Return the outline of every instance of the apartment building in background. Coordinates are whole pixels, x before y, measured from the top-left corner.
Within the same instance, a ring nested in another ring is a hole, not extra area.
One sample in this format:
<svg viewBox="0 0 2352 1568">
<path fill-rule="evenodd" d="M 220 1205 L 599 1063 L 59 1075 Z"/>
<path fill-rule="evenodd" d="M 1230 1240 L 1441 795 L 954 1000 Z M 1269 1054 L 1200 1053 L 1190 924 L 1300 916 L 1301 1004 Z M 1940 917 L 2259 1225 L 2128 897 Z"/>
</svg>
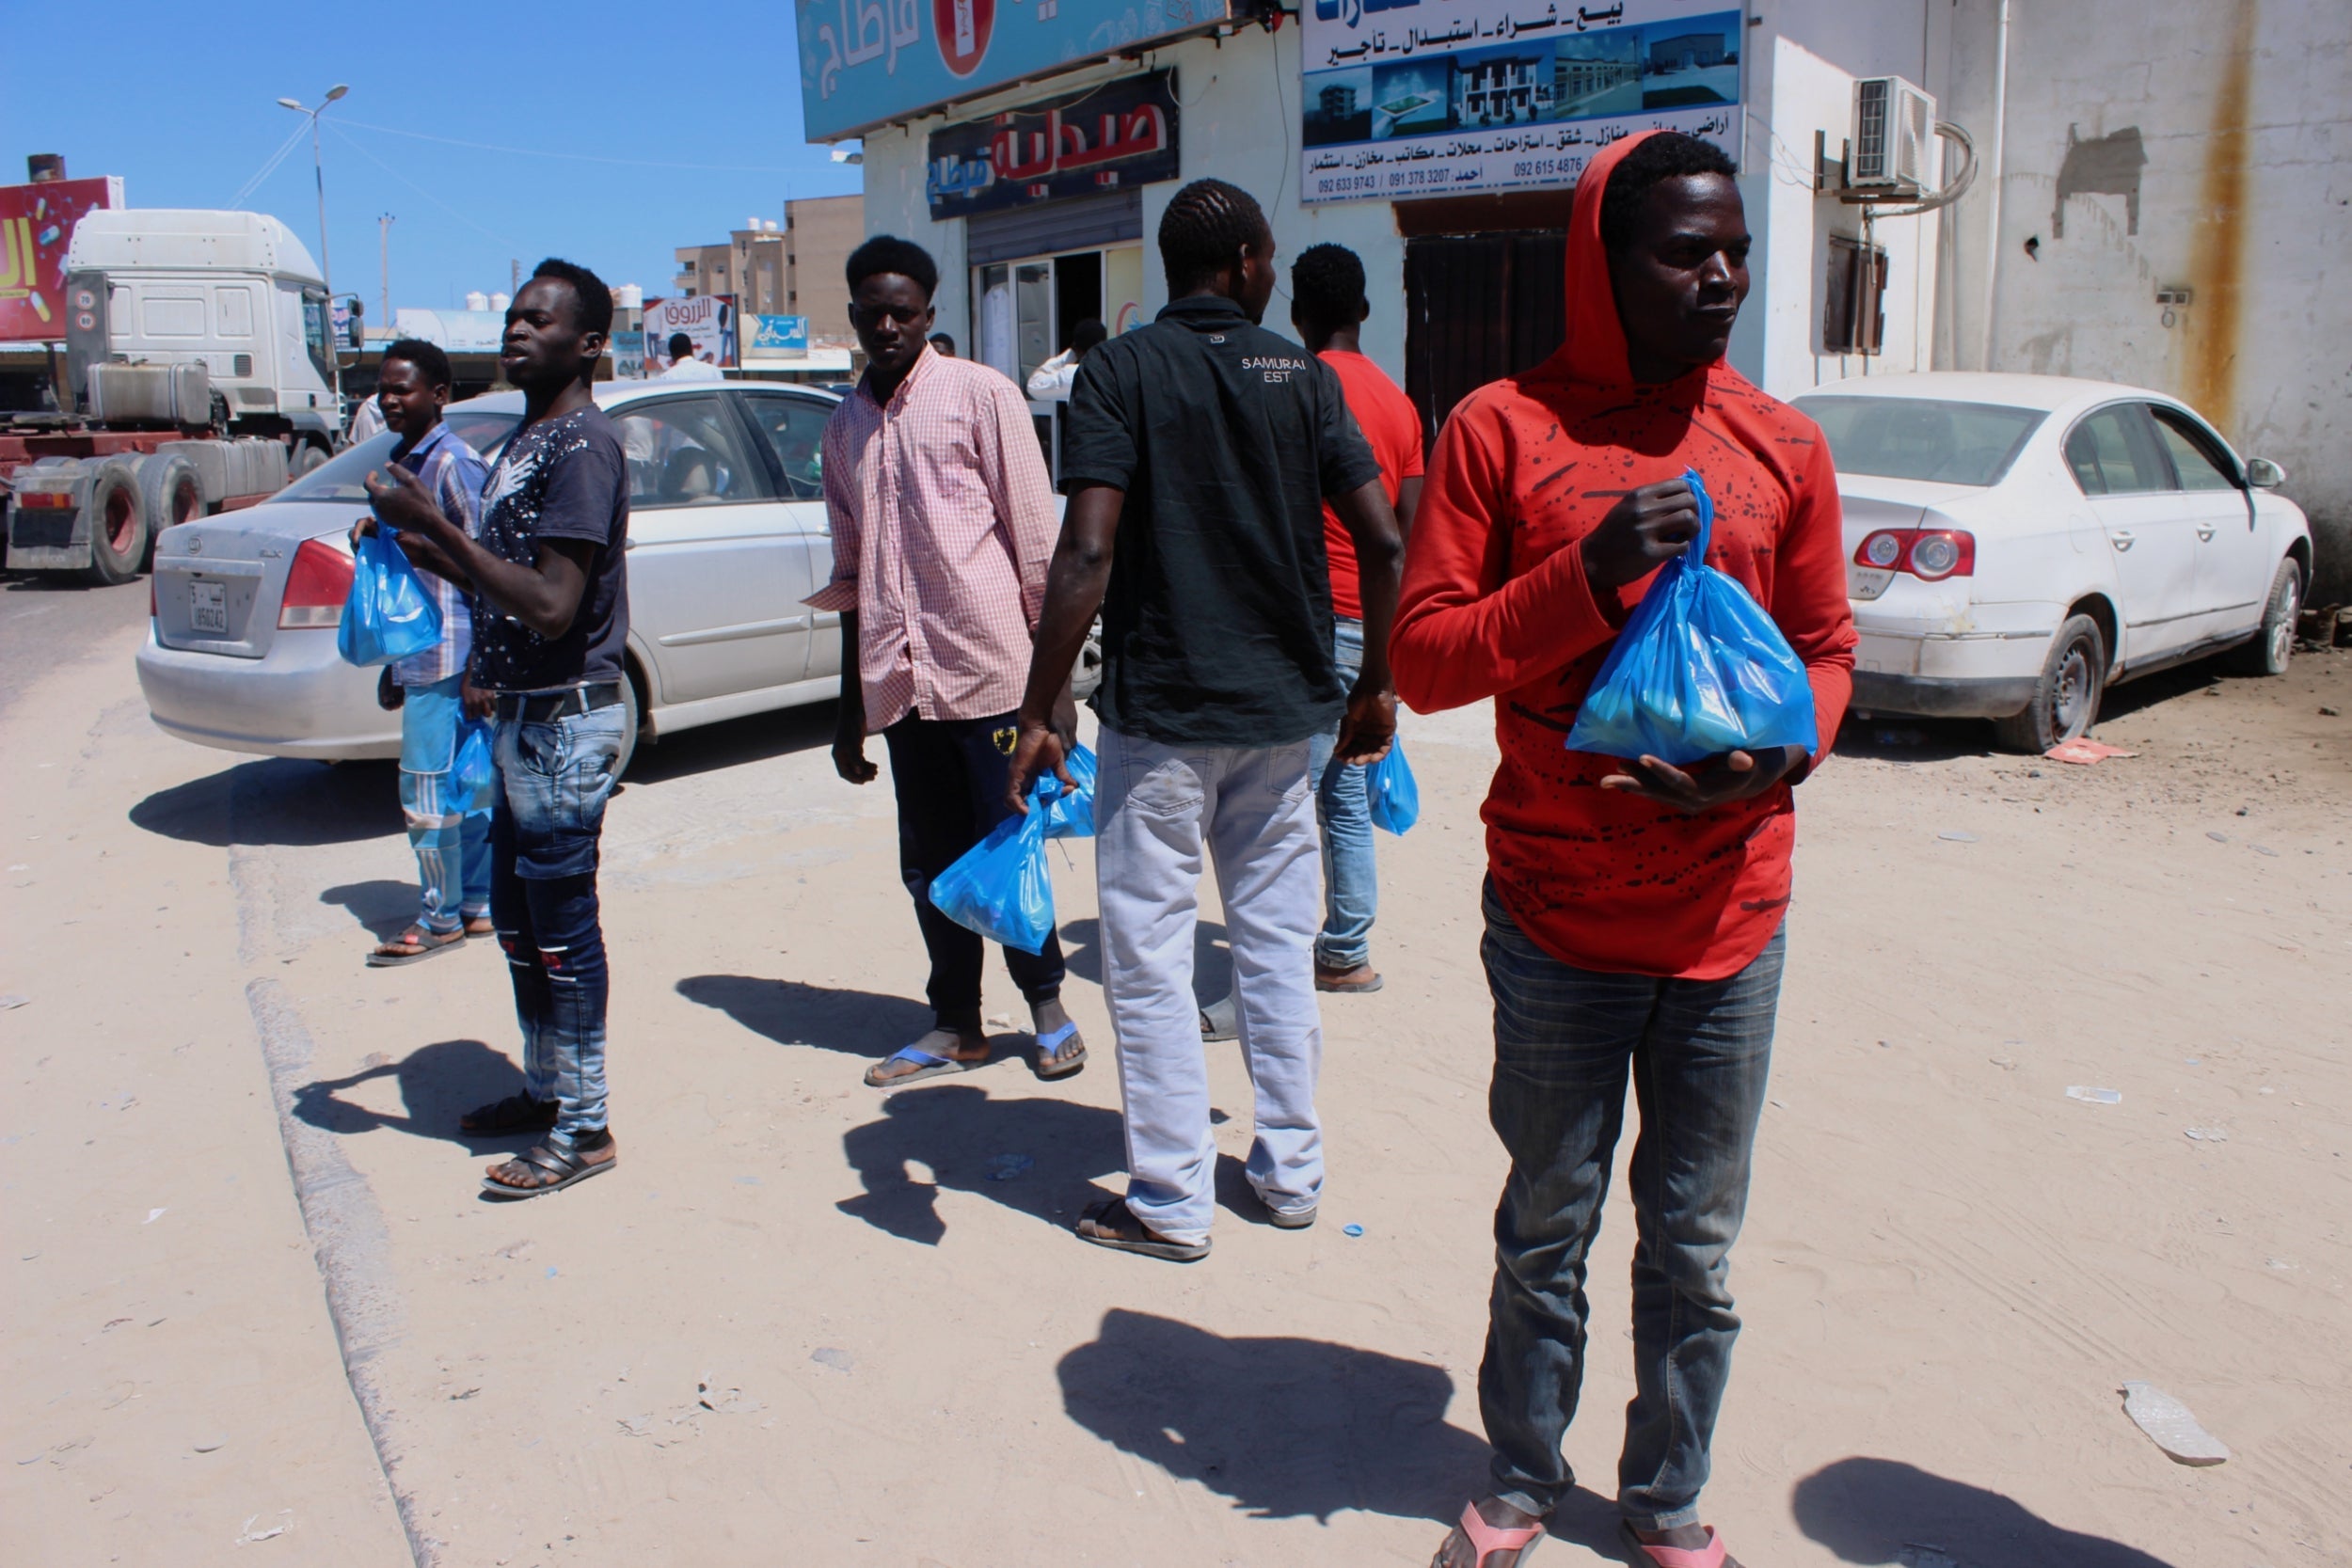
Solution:
<svg viewBox="0 0 2352 1568">
<path fill-rule="evenodd" d="M 811 338 L 847 338 L 845 268 L 849 253 L 866 237 L 863 195 L 787 200 L 783 220 L 754 219 L 746 228 L 732 231 L 726 244 L 678 246 L 675 252 L 678 267 L 672 283 L 677 295 L 731 295 L 742 314 L 810 315 Z"/>
</svg>

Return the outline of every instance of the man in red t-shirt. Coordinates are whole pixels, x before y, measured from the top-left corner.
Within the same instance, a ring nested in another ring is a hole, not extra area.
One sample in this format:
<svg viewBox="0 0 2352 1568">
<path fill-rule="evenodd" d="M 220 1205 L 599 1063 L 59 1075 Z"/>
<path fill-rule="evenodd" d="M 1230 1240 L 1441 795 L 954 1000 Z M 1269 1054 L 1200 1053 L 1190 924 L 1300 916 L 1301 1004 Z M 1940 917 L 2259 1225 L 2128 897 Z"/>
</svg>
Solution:
<svg viewBox="0 0 2352 1568">
<path fill-rule="evenodd" d="M 1489 860 L 1482 951 L 1495 1002 L 1496 1057 L 1489 1115 L 1513 1164 L 1494 1222 L 1497 1261 L 1480 1392 L 1494 1479 L 1438 1552 L 1436 1568 L 1514 1568 L 1572 1483 L 1561 1445 L 1576 1408 L 1588 1331 L 1584 1281 L 1631 1079 L 1641 1121 L 1628 1182 L 1638 1227 L 1631 1291 L 1635 1383 L 1618 1469 L 1617 1497 L 1629 1560 L 1672 1568 L 1735 1568 L 1697 1507 L 1739 1323 L 1727 1283 L 1728 1254 L 1742 1222 L 1781 977 L 1796 784 L 1831 748 L 1850 692 L 1854 634 L 1845 590 L 1840 509 L 1830 451 L 1813 422 L 1752 386 L 1722 359 L 1748 283 L 1749 235 L 1731 162 L 1708 142 L 1654 132 L 1620 141 L 1592 159 L 1574 192 L 1565 259 L 1567 328 L 1562 347 L 1539 367 L 1478 389 L 1453 412 L 1438 443 L 1408 558 L 1391 656 L 1400 697 L 1422 712 L 1493 698 L 1502 759 L 1484 808 Z M 1685 469 L 1698 470 L 1716 507 L 1707 562 L 1735 578 L 1767 610 L 1808 670 L 1819 745 L 1737 751 L 1689 768 L 1568 752 L 1563 742 L 1614 638 L 1659 567 L 1683 552 L 1699 531 Z"/>
<path fill-rule="evenodd" d="M 1423 470 L 1422 423 L 1403 390 L 1359 347 L 1359 328 L 1369 313 L 1363 265 L 1353 250 L 1324 243 L 1303 251 L 1293 264 L 1292 322 L 1303 344 L 1335 371 L 1349 410 L 1371 447 L 1401 530 L 1408 537 Z M 1314 947 L 1317 989 L 1334 993 L 1378 990 L 1383 981 L 1370 964 L 1369 936 L 1376 914 L 1377 884 L 1366 768 L 1335 759 L 1337 728 L 1311 742 L 1309 775 L 1315 783 L 1322 836 L 1327 915 Z M 1362 663 L 1363 624 L 1355 551 L 1346 527 L 1327 503 L 1325 531 L 1335 625 L 1335 649 L 1343 678 L 1351 681 Z"/>
</svg>

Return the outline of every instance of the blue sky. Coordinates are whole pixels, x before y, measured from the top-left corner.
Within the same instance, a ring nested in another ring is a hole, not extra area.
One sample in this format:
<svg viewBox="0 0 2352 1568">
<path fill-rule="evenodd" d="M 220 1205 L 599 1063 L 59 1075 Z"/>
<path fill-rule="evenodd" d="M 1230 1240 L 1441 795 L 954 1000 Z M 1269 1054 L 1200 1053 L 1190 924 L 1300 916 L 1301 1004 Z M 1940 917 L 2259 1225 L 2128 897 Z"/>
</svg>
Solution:
<svg viewBox="0 0 2352 1568">
<path fill-rule="evenodd" d="M 804 144 L 791 0 L 715 0 L 676 12 L 596 1 L 528 11 L 480 5 L 274 11 L 247 19 L 240 7 L 205 11 L 133 0 L 103 7 L 105 44 L 98 54 L 51 53 L 51 69 L 13 69 L 0 98 L 0 183 L 23 181 L 25 153 L 62 152 L 73 178 L 122 175 L 132 206 L 225 207 L 305 121 L 275 102 L 287 95 L 314 105 L 331 84 L 349 83 L 350 94 L 326 111 L 323 139 L 334 286 L 362 295 L 372 320 L 378 303 L 378 214 L 389 214 L 392 305 L 452 307 L 470 289 L 504 290 L 510 262 L 560 254 L 654 294 L 669 293 L 676 245 L 720 242 L 754 214 L 782 221 L 784 199 L 857 191 L 858 171 Z M 242 204 L 280 217 L 315 251 L 318 221 L 308 134 Z M 13 31 L 29 26 L 62 27 L 68 11 L 21 12 Z"/>
</svg>

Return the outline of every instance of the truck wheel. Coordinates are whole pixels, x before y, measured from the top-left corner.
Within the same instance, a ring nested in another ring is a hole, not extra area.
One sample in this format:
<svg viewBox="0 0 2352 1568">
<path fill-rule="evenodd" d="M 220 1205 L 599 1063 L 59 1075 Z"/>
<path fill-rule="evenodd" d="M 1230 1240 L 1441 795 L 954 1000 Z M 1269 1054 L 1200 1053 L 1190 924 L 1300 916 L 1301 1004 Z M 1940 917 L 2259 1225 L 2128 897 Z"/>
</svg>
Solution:
<svg viewBox="0 0 2352 1568">
<path fill-rule="evenodd" d="M 109 463 L 101 466 L 91 483 L 87 508 L 90 522 L 91 564 L 85 572 L 88 579 L 103 585 L 119 584 L 135 578 L 147 553 L 150 528 L 135 472 L 128 464 Z"/>
<path fill-rule="evenodd" d="M 137 466 L 140 503 L 150 525 L 145 564 L 151 564 L 156 538 L 165 529 L 203 515 L 204 505 L 199 477 L 193 462 L 182 454 L 160 454 L 149 457 Z"/>
<path fill-rule="evenodd" d="M 2302 596 L 2302 578 L 2298 563 L 2291 557 L 2280 563 L 2258 633 L 2252 641 L 2233 650 L 2225 657 L 2226 667 L 2235 673 L 2258 676 L 2284 675 L 2292 654 Z"/>
<path fill-rule="evenodd" d="M 2104 638 L 2095 620 L 2076 614 L 2060 626 L 2038 681 L 2034 701 L 2021 713 L 1994 721 L 1995 740 L 2006 751 L 2039 755 L 2058 743 L 2079 737 L 2095 723 L 2108 664 Z"/>
</svg>

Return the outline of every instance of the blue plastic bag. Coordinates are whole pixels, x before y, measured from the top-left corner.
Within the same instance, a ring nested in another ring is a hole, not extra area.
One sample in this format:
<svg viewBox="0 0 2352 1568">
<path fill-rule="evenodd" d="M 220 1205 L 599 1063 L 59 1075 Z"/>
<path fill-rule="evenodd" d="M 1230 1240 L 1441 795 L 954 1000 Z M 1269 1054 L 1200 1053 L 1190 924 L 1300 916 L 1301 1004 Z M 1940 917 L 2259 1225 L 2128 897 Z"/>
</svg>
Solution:
<svg viewBox="0 0 2352 1568">
<path fill-rule="evenodd" d="M 1402 835 L 1415 824 L 1421 812 L 1417 783 L 1406 761 L 1401 738 L 1393 740 L 1387 755 L 1371 766 L 1367 784 L 1372 824 L 1393 834 Z"/>
<path fill-rule="evenodd" d="M 949 919 L 994 942 L 1030 953 L 1041 952 L 1054 930 L 1054 881 L 1045 870 L 1045 815 L 1032 787 L 1027 816 L 1007 817 L 952 865 L 931 879 L 931 902 Z"/>
<path fill-rule="evenodd" d="M 1683 554 L 1663 566 L 1629 617 L 1592 684 L 1565 742 L 1567 749 L 1626 758 L 1652 755 L 1680 768 L 1730 752 L 1798 745 L 1811 752 L 1818 743 L 1814 701 L 1804 665 L 1765 610 L 1734 578 L 1704 563 L 1714 511 L 1699 473 L 1687 469 L 1685 477 L 1698 503 L 1699 531 Z"/>
<path fill-rule="evenodd" d="M 462 720 L 452 771 L 451 798 L 461 814 L 490 812 L 495 803 L 500 782 L 494 749 L 495 726 L 483 720 L 469 718 Z"/>
<path fill-rule="evenodd" d="M 337 651 L 346 662 L 363 667 L 387 664 L 437 645 L 443 636 L 439 608 L 389 532 L 380 526 L 374 532 L 363 536 L 356 543 L 354 577 L 338 626 Z"/>
<path fill-rule="evenodd" d="M 1098 764 L 1092 752 L 1081 744 L 1073 746 L 1063 763 L 1075 784 L 1074 789 L 1062 786 L 1057 777 L 1049 772 L 1041 774 L 1032 789 L 1032 797 L 1046 816 L 1045 838 L 1094 837 L 1093 807 Z"/>
</svg>

